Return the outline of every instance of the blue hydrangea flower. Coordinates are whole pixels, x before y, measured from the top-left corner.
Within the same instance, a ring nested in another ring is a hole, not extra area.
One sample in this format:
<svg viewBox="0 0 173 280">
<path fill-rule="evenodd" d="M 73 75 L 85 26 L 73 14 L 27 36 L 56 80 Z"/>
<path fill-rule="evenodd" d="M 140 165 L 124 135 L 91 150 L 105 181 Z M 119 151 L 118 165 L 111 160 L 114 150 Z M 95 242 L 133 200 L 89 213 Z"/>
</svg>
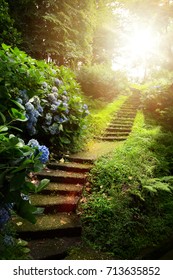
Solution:
<svg viewBox="0 0 173 280">
<path fill-rule="evenodd" d="M 58 107 L 59 106 L 57 106 L 54 104 L 52 104 L 50 108 L 51 111 L 56 112 Z"/>
<path fill-rule="evenodd" d="M 34 107 L 32 103 L 28 101 L 25 105 L 26 110 L 29 111 L 34 111 L 35 108 Z"/>
<path fill-rule="evenodd" d="M 58 88 L 55 86 L 52 87 L 52 92 L 58 93 L 56 92 L 58 92 Z"/>
<path fill-rule="evenodd" d="M 45 81 L 44 83 L 43 81 L 42 86 L 45 90 L 46 89 L 48 85 Z"/>
<path fill-rule="evenodd" d="M 0 208 L 0 228 L 4 228 L 2 227 L 8 222 L 10 218 L 10 214 L 8 210 L 8 209 L 5 208 L 5 207 L 1 207 L 3 208 Z"/>
<path fill-rule="evenodd" d="M 67 108 L 68 106 L 69 105 L 65 102 L 63 102 L 63 107 Z"/>
<path fill-rule="evenodd" d="M 22 193 L 21 192 L 21 196 L 23 200 L 28 201 L 29 201 L 29 196 Z"/>
<path fill-rule="evenodd" d="M 56 102 L 57 100 L 56 96 L 52 93 L 47 95 L 48 100 L 52 103 Z"/>
<path fill-rule="evenodd" d="M 38 141 L 34 139 L 31 139 L 28 143 L 29 146 L 33 147 L 37 147 L 39 151 L 40 152 L 41 152 L 40 160 L 43 164 L 47 162 L 49 158 L 49 150 L 46 146 L 42 145 L 40 145 Z"/>
<path fill-rule="evenodd" d="M 50 125 L 52 121 L 52 115 L 49 113 L 47 113 L 45 117 L 45 123 L 48 125 Z"/>
<path fill-rule="evenodd" d="M 58 107 L 61 105 L 62 101 L 58 99 L 55 103 L 54 101 L 54 105 L 56 105 Z"/>
<path fill-rule="evenodd" d="M 23 100 L 21 98 L 17 98 L 16 101 L 21 104 L 23 104 Z"/>
<path fill-rule="evenodd" d="M 30 141 L 29 139 L 28 145 L 32 147 L 39 147 L 39 142 L 35 139 L 31 139 Z"/>
<path fill-rule="evenodd" d="M 28 102 L 29 98 L 27 94 L 27 90 L 19 90 L 19 94 L 21 98 L 22 99 L 24 104 Z"/>
<path fill-rule="evenodd" d="M 84 104 L 83 107 L 84 110 L 88 110 L 88 108 L 87 104 Z"/>
<path fill-rule="evenodd" d="M 60 80 L 57 78 L 55 78 L 55 82 L 54 80 L 56 86 L 59 86 L 60 84 Z"/>
<path fill-rule="evenodd" d="M 38 147 L 40 153 L 41 152 L 42 153 L 39 159 L 40 159 L 40 161 L 44 164 L 48 161 L 49 157 L 49 150 L 46 146 L 42 145 Z"/>
</svg>

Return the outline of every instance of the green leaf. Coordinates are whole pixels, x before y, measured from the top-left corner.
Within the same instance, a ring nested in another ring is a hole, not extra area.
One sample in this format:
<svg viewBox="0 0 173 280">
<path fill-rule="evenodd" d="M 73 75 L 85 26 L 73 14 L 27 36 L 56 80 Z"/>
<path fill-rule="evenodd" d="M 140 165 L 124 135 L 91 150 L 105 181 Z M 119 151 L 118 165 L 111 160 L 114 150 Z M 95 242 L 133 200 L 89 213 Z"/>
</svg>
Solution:
<svg viewBox="0 0 173 280">
<path fill-rule="evenodd" d="M 41 181 L 37 187 L 36 186 L 36 191 L 37 193 L 41 191 L 49 184 L 50 180 L 46 179 L 45 179 L 41 180 Z"/>
<path fill-rule="evenodd" d="M 3 123 L 7 122 L 6 121 L 6 117 L 5 119 L 4 113 L 3 115 L 0 111 L 0 115 L 2 119 Z"/>
<path fill-rule="evenodd" d="M 11 100 L 15 105 L 16 103 L 16 107 L 17 105 L 20 109 L 25 110 L 25 107 L 21 104 L 15 100 Z"/>
<path fill-rule="evenodd" d="M 3 132 L 8 131 L 8 127 L 6 126 L 0 126 L 0 132 Z"/>
<path fill-rule="evenodd" d="M 16 109 L 14 108 L 11 109 L 11 110 L 13 118 L 16 120 L 24 122 L 25 121 L 27 121 L 27 119 L 25 115 Z"/>
<path fill-rule="evenodd" d="M 13 176 L 10 182 L 10 191 L 13 191 L 22 189 L 23 185 L 25 182 L 25 176 L 26 176 L 24 172 L 23 173 L 15 174 L 17 175 Z"/>
<path fill-rule="evenodd" d="M 29 201 L 25 200 L 23 200 L 21 199 L 19 206 L 18 204 L 17 214 L 21 217 L 31 222 L 32 223 L 36 223 L 36 218 L 33 213 L 37 210 L 37 208 L 30 204 Z"/>
</svg>

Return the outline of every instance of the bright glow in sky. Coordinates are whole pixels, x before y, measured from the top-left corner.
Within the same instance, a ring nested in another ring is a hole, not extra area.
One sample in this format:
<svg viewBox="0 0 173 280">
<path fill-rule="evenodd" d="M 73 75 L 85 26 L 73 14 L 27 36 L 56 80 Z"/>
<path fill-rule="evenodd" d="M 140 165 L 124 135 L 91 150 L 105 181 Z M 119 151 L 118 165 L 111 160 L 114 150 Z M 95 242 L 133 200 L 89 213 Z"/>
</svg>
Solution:
<svg viewBox="0 0 173 280">
<path fill-rule="evenodd" d="M 131 32 L 124 40 L 123 44 L 121 48 L 121 55 L 118 59 L 117 57 L 116 60 L 113 64 L 113 69 L 116 70 L 125 70 L 128 74 L 130 76 L 134 78 L 137 78 L 142 79 L 144 76 L 146 72 L 147 63 L 152 56 L 152 54 L 157 52 L 158 44 L 159 46 L 159 41 L 156 32 L 150 28 L 148 27 L 142 27 L 144 26 L 137 24 L 132 25 L 132 27 Z"/>
</svg>

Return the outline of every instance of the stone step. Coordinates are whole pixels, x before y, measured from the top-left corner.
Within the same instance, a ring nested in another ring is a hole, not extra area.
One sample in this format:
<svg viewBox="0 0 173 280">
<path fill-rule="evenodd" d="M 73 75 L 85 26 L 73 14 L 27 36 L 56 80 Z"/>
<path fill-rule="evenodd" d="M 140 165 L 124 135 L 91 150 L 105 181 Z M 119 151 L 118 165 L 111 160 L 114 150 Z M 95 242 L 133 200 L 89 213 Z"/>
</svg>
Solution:
<svg viewBox="0 0 173 280">
<path fill-rule="evenodd" d="M 65 184 L 53 183 L 49 183 L 48 187 L 47 187 L 41 191 L 41 194 L 48 195 L 52 194 L 57 195 L 55 194 L 61 195 L 65 195 L 80 196 L 82 193 L 84 186 L 80 184 Z"/>
<path fill-rule="evenodd" d="M 106 132 L 129 132 L 130 133 L 131 132 L 131 128 L 127 128 L 112 126 L 110 125 L 106 130 Z"/>
<path fill-rule="evenodd" d="M 132 125 L 133 124 L 129 123 L 131 124 L 127 123 L 128 124 L 124 123 L 123 124 L 117 121 L 116 123 L 115 121 L 112 123 L 110 123 L 109 128 L 112 127 L 110 128 L 115 128 L 120 129 L 118 128 L 123 129 L 131 129 Z"/>
<path fill-rule="evenodd" d="M 102 136 L 97 138 L 98 140 L 107 141 L 123 141 L 127 139 L 127 137 L 121 136 L 117 137 L 119 136 L 114 137 L 112 136 L 105 137 L 107 136 Z"/>
<path fill-rule="evenodd" d="M 45 178 L 50 179 L 50 182 L 65 183 L 79 184 L 83 184 L 86 182 L 87 176 L 86 174 L 83 174 L 75 172 L 70 172 L 59 170 L 54 170 L 46 169 L 46 170 L 36 173 L 37 178 L 40 179 L 41 179 Z"/>
<path fill-rule="evenodd" d="M 58 170 L 56 169 L 63 170 L 71 172 L 77 172 L 82 173 L 89 172 L 93 166 L 92 164 L 86 164 L 85 162 L 85 164 L 74 162 L 63 162 L 65 163 L 57 162 L 52 162 L 48 164 L 47 167 L 51 169 Z"/>
<path fill-rule="evenodd" d="M 105 132 L 103 136 L 106 137 L 112 136 L 117 137 L 122 136 L 127 137 L 129 134 L 129 132 L 106 132 L 106 134 Z"/>
<path fill-rule="evenodd" d="M 128 127 L 132 127 L 132 126 L 134 122 L 135 121 L 127 121 L 123 120 L 125 121 L 117 120 L 115 120 L 111 122 L 111 126 L 115 126 L 119 127 L 117 126 L 126 127 L 124 126 Z"/>
<path fill-rule="evenodd" d="M 47 238 L 32 240 L 28 242 L 28 248 L 30 249 L 30 253 L 31 259 L 38 260 L 63 260 L 68 254 L 70 248 L 74 246 L 78 247 L 81 243 L 81 238 L 77 236 L 78 237 L 73 236 L 75 237 L 62 237 L 56 238 L 58 237 L 52 238 Z"/>
<path fill-rule="evenodd" d="M 66 159 L 71 162 L 77 163 L 88 164 L 93 164 L 94 162 L 94 160 L 93 159 L 84 157 L 84 158 L 79 156 L 73 155 L 66 155 Z"/>
<path fill-rule="evenodd" d="M 37 194 L 39 195 L 33 194 L 35 195 L 30 195 L 30 199 L 32 204 L 33 205 L 40 208 L 44 208 L 43 214 L 52 214 L 60 212 L 75 212 L 76 210 L 79 199 L 79 197 L 78 196 L 74 196 L 54 195 L 49 195 Z"/>
<path fill-rule="evenodd" d="M 115 117 L 119 118 L 123 117 L 128 118 L 134 118 L 136 116 L 136 112 L 130 113 L 128 113 L 120 111 L 119 113 L 115 114 Z"/>
<path fill-rule="evenodd" d="M 79 217 L 75 214 L 71 213 L 70 214 L 66 213 L 57 213 L 59 214 L 39 215 L 37 216 L 37 220 L 36 224 L 33 224 L 21 218 L 17 217 L 13 217 L 13 222 L 16 228 L 18 234 L 20 238 L 22 238 L 26 240 L 38 239 L 47 238 L 52 238 L 65 236 L 67 237 L 80 236 L 81 234 L 81 225 Z"/>
<path fill-rule="evenodd" d="M 134 113 L 135 112 L 136 114 L 137 108 L 133 107 L 127 108 L 129 107 L 121 107 L 119 111 L 118 112 L 130 113 Z"/>
</svg>

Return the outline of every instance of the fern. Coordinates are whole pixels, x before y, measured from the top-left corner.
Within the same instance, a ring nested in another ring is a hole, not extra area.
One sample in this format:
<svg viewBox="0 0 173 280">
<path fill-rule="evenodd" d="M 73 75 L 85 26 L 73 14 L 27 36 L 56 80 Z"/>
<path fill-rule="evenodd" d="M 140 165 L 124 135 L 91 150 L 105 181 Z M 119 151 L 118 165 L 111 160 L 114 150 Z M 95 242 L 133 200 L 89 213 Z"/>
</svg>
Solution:
<svg viewBox="0 0 173 280">
<path fill-rule="evenodd" d="M 147 189 L 148 191 L 152 193 L 152 192 L 155 193 L 158 191 L 164 191 L 172 193 L 171 192 L 171 187 L 169 183 L 169 176 L 161 178 L 154 178 L 147 180 L 143 186 L 143 189 Z M 164 183 L 165 178 L 167 179 L 167 183 L 166 180 Z M 173 178 L 172 179 L 173 181 Z"/>
</svg>

